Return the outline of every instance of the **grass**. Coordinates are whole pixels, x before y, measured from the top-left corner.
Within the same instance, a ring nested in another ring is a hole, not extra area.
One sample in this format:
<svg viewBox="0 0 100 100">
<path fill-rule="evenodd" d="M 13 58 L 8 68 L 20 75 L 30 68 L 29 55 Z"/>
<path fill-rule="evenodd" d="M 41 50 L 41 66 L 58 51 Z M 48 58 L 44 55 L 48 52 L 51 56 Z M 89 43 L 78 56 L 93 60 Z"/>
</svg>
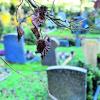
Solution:
<svg viewBox="0 0 100 100">
<path fill-rule="evenodd" d="M 77 59 L 78 60 L 85 60 L 83 59 L 84 57 L 84 56 L 82 52 L 83 52 L 82 48 L 80 47 L 60 47 L 55 50 L 58 52 L 66 52 L 71 53 L 69 52 L 74 51 L 75 52 L 75 56 Z"/>
<path fill-rule="evenodd" d="M 70 30 L 66 29 L 67 30 L 63 29 L 55 29 L 54 31 L 50 32 L 49 31 L 49 36 L 58 37 L 62 38 L 60 37 L 64 38 L 62 37 L 67 37 L 70 38 L 68 37 L 72 38 L 73 36 L 73 34 L 71 34 Z"/>
<path fill-rule="evenodd" d="M 49 33 L 49 36 L 52 36 L 62 38 L 74 38 L 75 36 L 75 34 L 72 34 L 70 30 L 66 29 L 57 29 Z M 91 31 L 86 34 L 81 34 L 80 37 L 91 38 L 100 38 L 100 34 L 99 30 L 94 30 L 92 31 Z"/>
<path fill-rule="evenodd" d="M 21 75 L 17 74 L 14 72 L 12 72 L 10 76 L 5 80 L 1 82 L 0 83 L 0 91 L 2 90 L 6 90 L 5 91 L 2 95 L 1 91 L 0 93 L 0 100 L 27 100 L 25 99 L 30 100 L 46 100 L 47 94 L 47 90 L 44 86 L 44 85 L 47 86 L 46 76 L 45 72 L 38 73 L 26 72 L 27 71 L 23 72 L 24 76 L 24 77 Z M 11 91 L 13 90 L 14 92 Z M 41 80 L 43 81 L 40 81 Z"/>
<path fill-rule="evenodd" d="M 47 66 L 45 66 L 41 65 L 41 62 L 35 63 L 34 62 L 32 63 L 29 62 L 25 64 L 11 64 L 10 62 L 10 66 L 15 70 L 19 72 L 21 72 L 21 74 L 19 74 L 15 72 L 12 69 L 11 71 L 11 75 L 5 80 L 1 82 L 0 83 L 0 100 L 27 100 L 25 99 L 30 100 L 47 100 L 47 94 L 48 96 L 47 89 L 47 76 L 45 71 L 47 68 Z M 81 47 L 78 48 L 74 47 L 58 47 L 56 50 L 56 52 L 68 52 L 68 53 L 72 51 L 76 52 L 75 53 L 74 62 L 77 62 L 79 60 L 84 61 L 84 57 L 82 52 L 83 52 Z M 36 48 L 36 46 L 32 45 L 25 45 L 25 49 L 28 50 L 30 50 L 34 52 Z M 0 49 L 4 49 L 2 44 L 1 46 L 0 44 Z M 1 90 L 5 90 L 5 91 L 2 95 Z M 5 62 L 0 61 L 0 65 L 1 64 Z M 8 66 L 4 64 L 4 67 L 8 67 Z M 14 90 L 14 92 L 13 94 L 11 90 Z"/>
<path fill-rule="evenodd" d="M 9 63 L 10 67 L 14 69 L 16 71 L 11 70 L 11 75 L 5 80 L 1 82 L 0 83 L 0 100 L 17 100 L 15 99 L 22 100 L 26 100 L 24 99 L 33 100 L 46 100 L 47 94 L 47 89 L 46 91 L 47 85 L 45 85 L 46 87 L 44 87 L 44 83 L 45 84 L 47 84 L 45 69 L 46 71 L 47 67 L 48 66 L 43 66 L 42 67 L 41 62 L 35 63 L 37 62 L 33 63 L 35 62 L 32 63 L 28 62 L 25 64 L 17 64 Z M 35 48 L 37 48 L 33 45 L 25 45 L 25 49 L 33 51 L 35 51 Z M 9 65 L 8 67 L 1 59 L 0 62 L 0 66 L 2 63 L 2 67 L 7 67 L 8 69 Z M 4 49 L 3 45 L 0 45 L 0 49 Z M 20 74 L 16 73 L 15 71 L 20 72 L 22 73 Z M 4 91 L 5 89 L 5 91 L 2 95 L 1 91 L 3 90 Z M 16 93 L 12 93 L 11 90 L 14 90 L 15 92 Z"/>
</svg>

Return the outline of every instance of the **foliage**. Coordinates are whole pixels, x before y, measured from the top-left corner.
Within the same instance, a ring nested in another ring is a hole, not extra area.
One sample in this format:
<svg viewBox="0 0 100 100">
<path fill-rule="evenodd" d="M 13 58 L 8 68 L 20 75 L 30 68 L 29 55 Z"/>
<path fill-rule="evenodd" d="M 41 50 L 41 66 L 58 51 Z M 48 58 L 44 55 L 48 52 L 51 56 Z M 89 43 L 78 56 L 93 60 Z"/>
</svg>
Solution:
<svg viewBox="0 0 100 100">
<path fill-rule="evenodd" d="M 88 89 L 87 87 L 88 92 L 87 90 L 88 95 L 87 98 L 89 95 L 89 98 L 91 94 L 91 98 L 93 98 L 93 96 L 96 90 L 98 84 L 100 80 L 100 70 L 96 67 L 94 67 L 89 65 L 86 67 L 88 71 L 87 77 L 87 81 Z M 93 99 L 88 99 L 88 100 L 92 100 Z"/>
<path fill-rule="evenodd" d="M 29 98 L 33 98 L 33 100 L 35 99 L 32 97 L 36 97 L 37 94 L 38 96 L 39 94 L 40 98 L 45 98 L 42 100 L 47 100 L 45 99 L 47 96 L 47 90 L 46 92 L 43 85 L 39 80 L 39 79 L 44 80 L 46 78 L 46 74 L 40 74 L 36 71 L 43 71 L 47 69 L 47 66 L 43 66 L 39 63 L 27 63 L 25 64 L 11 64 L 11 65 L 15 70 L 20 71 L 21 71 L 22 74 L 27 76 L 30 78 L 28 79 L 29 78 L 23 79 L 22 80 L 21 76 L 14 72 L 12 72 L 12 75 L 6 80 L 0 83 L 0 89 L 7 88 L 9 90 L 14 88 L 16 91 L 17 96 L 21 99 L 22 98 L 26 98 L 26 96 L 27 94 Z M 71 63 L 69 63 L 69 65 L 73 65 L 75 66 L 79 65 L 80 67 L 84 67 L 86 68 L 88 72 L 87 73 L 87 100 L 93 100 L 93 95 L 95 91 L 96 86 L 99 84 L 100 80 L 100 70 L 98 70 L 98 68 L 88 65 L 86 65 L 82 62 L 84 62 L 84 57 L 82 53 L 82 48 L 71 47 L 65 48 L 67 47 L 60 47 L 56 49 L 56 52 L 66 52 L 71 53 L 69 52 L 73 51 L 75 52 L 75 56 Z M 26 49 L 31 50 L 34 52 L 36 47 L 37 46 L 25 45 Z M 15 97 L 11 94 L 9 94 L 9 98 L 13 97 L 15 100 Z M 45 80 L 46 88 L 47 86 L 47 80 Z M 1 97 L 4 99 L 5 97 L 6 96 Z M 31 82 L 30 82 L 31 80 L 35 80 Z M 1 45 L 0 48 L 3 48 Z M 30 92 L 30 93 L 28 92 L 29 90 Z M 6 67 L 8 67 L 7 65 Z M 20 87 L 20 91 L 19 89 Z M 97 84 L 94 84 L 95 83 Z M 20 95 L 21 94 L 23 95 Z"/>
<path fill-rule="evenodd" d="M 100 93 L 99 95 L 97 100 L 100 100 Z"/>
<path fill-rule="evenodd" d="M 24 35 L 26 43 L 30 45 L 31 44 L 35 44 L 36 39 L 35 36 L 32 32 L 30 32 L 32 31 L 27 28 L 25 28 L 25 37 Z"/>
<path fill-rule="evenodd" d="M 19 75 L 13 72 L 11 72 L 11 75 L 7 78 L 8 79 L 2 82 L 0 82 L 0 91 L 4 90 L 5 88 L 6 92 L 7 93 L 4 93 L 0 92 L 0 100 L 13 100 L 17 99 L 21 100 L 25 99 L 34 100 L 46 100 L 47 94 L 47 90 L 43 87 L 44 83 L 45 82 L 45 86 L 47 83 L 44 81 L 46 81 L 46 80 L 41 82 L 40 79 L 40 77 L 44 77 L 45 75 L 45 73 L 41 73 L 43 72 L 39 73 L 37 71 L 37 75 L 35 72 L 31 72 L 23 71 L 25 72 L 21 72 L 23 73 L 25 77 L 24 77 L 21 75 Z"/>
<path fill-rule="evenodd" d="M 97 58 L 100 58 L 100 54 L 97 54 Z"/>
</svg>

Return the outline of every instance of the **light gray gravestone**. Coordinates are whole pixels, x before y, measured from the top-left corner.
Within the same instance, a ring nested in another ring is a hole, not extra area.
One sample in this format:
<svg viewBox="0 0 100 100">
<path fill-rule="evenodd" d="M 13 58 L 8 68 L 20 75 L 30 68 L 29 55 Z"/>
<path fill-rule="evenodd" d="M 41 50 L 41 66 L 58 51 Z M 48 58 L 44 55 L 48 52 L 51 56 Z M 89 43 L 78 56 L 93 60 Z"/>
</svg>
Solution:
<svg viewBox="0 0 100 100">
<path fill-rule="evenodd" d="M 99 45 L 100 47 L 99 43 L 100 44 L 98 40 L 96 39 L 85 39 L 82 41 L 82 45 L 85 59 L 86 64 L 91 64 L 93 66 L 97 66 L 97 54 L 100 53 L 99 48 L 100 48 Z"/>
</svg>

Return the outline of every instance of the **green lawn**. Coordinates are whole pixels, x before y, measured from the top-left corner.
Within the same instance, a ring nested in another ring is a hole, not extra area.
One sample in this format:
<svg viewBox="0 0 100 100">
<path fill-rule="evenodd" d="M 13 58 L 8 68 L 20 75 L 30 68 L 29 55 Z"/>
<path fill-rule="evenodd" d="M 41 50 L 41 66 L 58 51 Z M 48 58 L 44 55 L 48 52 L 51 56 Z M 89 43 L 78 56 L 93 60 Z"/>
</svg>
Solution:
<svg viewBox="0 0 100 100">
<path fill-rule="evenodd" d="M 13 64 L 11 63 L 9 64 L 11 68 L 12 68 L 18 72 L 20 73 L 16 73 L 15 71 L 11 70 L 11 75 L 5 80 L 0 82 L 0 100 L 27 100 L 25 99 L 30 100 L 47 100 L 47 94 L 48 96 L 47 89 L 47 78 L 46 71 L 45 71 L 48 67 L 49 66 L 45 66 L 41 65 L 41 62 L 36 63 L 32 62 L 34 63 L 27 62 L 26 64 Z M 83 52 L 81 47 L 58 47 L 56 50 L 56 52 L 68 52 L 68 53 L 72 51 L 76 52 L 75 53 L 75 56 L 71 62 L 68 64 L 74 63 L 74 64 L 78 62 L 80 60 L 84 62 L 84 57 Z M 36 48 L 36 46 L 32 45 L 25 45 L 25 49 L 27 50 L 27 49 L 32 51 L 34 52 Z M 0 59 L 0 64 L 1 64 L 5 65 L 2 67 L 10 67 L 8 66 L 1 60 Z M 2 44 L 1 46 L 0 44 L 0 49 L 4 49 Z M 2 94 L 1 92 L 3 89 L 4 93 Z M 12 90 L 14 91 L 12 94 Z"/>
<path fill-rule="evenodd" d="M 0 93 L 0 100 L 27 100 L 25 99 L 32 100 L 46 100 L 47 94 L 47 88 L 46 90 L 47 86 L 46 71 L 45 71 L 47 68 L 47 66 L 43 66 L 42 67 L 41 62 L 37 63 L 32 62 L 34 63 L 27 62 L 26 64 L 16 64 L 8 63 L 10 66 L 11 71 L 11 75 L 5 80 L 0 82 L 0 92 L 1 91 L 7 91 L 2 94 L 1 92 Z M 35 47 L 34 45 L 28 46 L 30 45 L 26 45 L 25 48 L 26 49 L 33 51 L 35 51 Z M 8 66 L 1 60 L 0 59 L 0 64 L 4 67 L 8 67 L 9 69 L 9 66 Z M 0 49 L 4 49 L 3 45 L 0 45 Z M 14 90 L 15 93 L 12 93 L 11 90 Z M 11 68 L 12 68 L 16 71 L 13 71 Z M 16 72 L 20 72 L 19 74 Z"/>
<path fill-rule="evenodd" d="M 75 36 L 76 35 L 72 34 L 70 30 L 66 29 L 57 29 L 51 32 L 49 32 L 49 36 L 52 36 L 62 38 L 60 37 L 64 38 L 66 37 L 69 38 L 74 38 Z M 100 34 L 99 30 L 94 30 L 92 31 L 91 31 L 86 34 L 81 34 L 80 37 L 93 38 L 100 38 Z"/>
<path fill-rule="evenodd" d="M 11 75 L 5 80 L 1 82 L 0 83 L 0 91 L 2 90 L 4 91 L 3 94 L 0 92 L 0 100 L 27 100 L 25 99 L 30 100 L 48 100 L 46 99 L 47 97 L 47 84 L 46 73 L 44 72 L 29 72 L 23 71 L 21 75 L 18 74 L 14 72 L 11 72 Z M 13 93 L 12 91 L 13 89 Z"/>
<path fill-rule="evenodd" d="M 47 68 L 47 66 L 45 66 L 41 65 L 41 62 L 28 62 L 24 64 L 17 64 L 9 63 L 9 64 L 12 68 L 16 70 L 27 71 L 35 71 L 46 70 Z M 82 52 L 83 52 L 81 47 L 78 48 L 74 47 L 58 47 L 56 50 L 56 52 L 65 52 L 70 53 L 68 52 L 74 51 L 75 53 L 74 61 L 78 61 L 79 60 L 84 61 L 84 57 Z M 25 49 L 28 50 L 30 50 L 34 52 L 36 50 L 36 46 L 32 45 L 25 45 Z M 4 46 L 0 45 L 0 48 L 3 49 L 3 47 Z M 4 65 L 7 67 L 10 67 L 8 66 Z"/>
</svg>

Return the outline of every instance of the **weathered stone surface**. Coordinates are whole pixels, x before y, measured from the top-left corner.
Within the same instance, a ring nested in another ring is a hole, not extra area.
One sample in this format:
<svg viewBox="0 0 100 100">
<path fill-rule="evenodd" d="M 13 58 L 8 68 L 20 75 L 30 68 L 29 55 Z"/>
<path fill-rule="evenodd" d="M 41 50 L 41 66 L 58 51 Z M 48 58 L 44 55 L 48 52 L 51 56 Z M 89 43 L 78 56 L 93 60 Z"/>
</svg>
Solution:
<svg viewBox="0 0 100 100">
<path fill-rule="evenodd" d="M 91 64 L 93 66 L 97 66 L 97 54 L 100 53 L 100 49 L 99 51 L 100 46 L 99 48 L 100 44 L 99 41 L 96 39 L 85 39 L 82 41 L 82 45 L 85 59 L 86 64 Z"/>
<path fill-rule="evenodd" d="M 50 50 L 48 52 L 44 59 L 42 60 L 42 64 L 45 65 L 50 66 L 58 64 L 57 63 L 56 58 L 56 54 L 55 50 L 59 45 L 59 41 L 57 39 L 53 38 L 51 40 L 51 45 L 52 45 Z"/>
<path fill-rule="evenodd" d="M 86 100 L 86 86 L 87 88 L 86 78 L 87 70 L 82 68 L 69 66 L 53 66 L 49 68 L 48 67 L 47 73 L 48 79 L 48 83 L 49 93 L 57 99 L 53 99 L 56 100 Z"/>
</svg>

